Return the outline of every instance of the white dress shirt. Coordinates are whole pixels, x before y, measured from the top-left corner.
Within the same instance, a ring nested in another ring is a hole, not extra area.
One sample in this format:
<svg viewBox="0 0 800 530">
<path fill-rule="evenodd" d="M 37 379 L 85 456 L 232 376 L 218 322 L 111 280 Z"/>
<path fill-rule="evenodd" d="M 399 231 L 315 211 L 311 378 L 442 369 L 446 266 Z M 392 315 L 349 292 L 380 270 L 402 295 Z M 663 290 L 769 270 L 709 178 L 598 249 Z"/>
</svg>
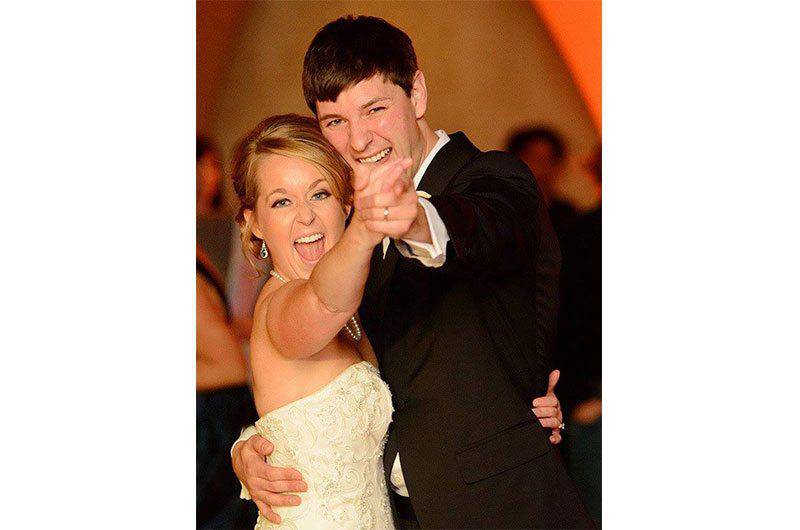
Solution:
<svg viewBox="0 0 800 530">
<path fill-rule="evenodd" d="M 417 259 L 427 267 L 439 267 L 445 263 L 446 247 L 449 237 L 445 226 L 433 205 L 427 200 L 430 196 L 423 190 L 419 190 L 419 183 L 432 160 L 439 151 L 451 138 L 441 129 L 434 132 L 439 138 L 437 142 L 420 166 L 413 179 L 414 185 L 419 197 L 418 201 L 426 212 L 432 243 L 427 243 L 404 239 L 394 241 L 398 250 L 404 257 Z M 383 254 L 385 258 L 390 242 L 389 237 L 383 239 Z"/>
</svg>

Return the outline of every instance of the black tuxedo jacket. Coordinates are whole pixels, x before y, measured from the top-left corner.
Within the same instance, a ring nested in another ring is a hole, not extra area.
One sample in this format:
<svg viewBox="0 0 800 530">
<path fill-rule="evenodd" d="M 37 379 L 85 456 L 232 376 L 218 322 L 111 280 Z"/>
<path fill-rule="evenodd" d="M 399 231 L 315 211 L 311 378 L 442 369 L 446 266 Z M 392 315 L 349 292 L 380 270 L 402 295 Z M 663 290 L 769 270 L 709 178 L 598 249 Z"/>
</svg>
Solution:
<svg viewBox="0 0 800 530">
<path fill-rule="evenodd" d="M 395 412 L 384 459 L 387 480 L 398 449 L 413 508 L 423 528 L 584 528 L 593 527 L 547 435 L 531 410 L 531 400 L 545 393 L 550 365 L 548 354 L 554 336 L 560 252 L 534 179 L 527 166 L 511 155 L 498 152 L 481 153 L 462 133 L 455 133 L 431 162 L 417 189 L 427 191 L 450 236 L 443 267 L 429 269 L 414 259 L 403 258 L 392 243 L 384 259 L 380 245 L 375 249 L 360 311 L 365 329 L 376 351 L 382 374 L 392 390 Z"/>
</svg>

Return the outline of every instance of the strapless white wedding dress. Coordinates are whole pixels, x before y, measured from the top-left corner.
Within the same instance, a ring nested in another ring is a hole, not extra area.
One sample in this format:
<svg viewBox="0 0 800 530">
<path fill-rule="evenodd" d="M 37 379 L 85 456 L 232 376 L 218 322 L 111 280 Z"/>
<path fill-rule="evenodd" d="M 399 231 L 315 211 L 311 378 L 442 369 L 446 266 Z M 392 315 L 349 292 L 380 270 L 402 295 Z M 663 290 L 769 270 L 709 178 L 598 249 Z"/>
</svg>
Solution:
<svg viewBox="0 0 800 530">
<path fill-rule="evenodd" d="M 383 451 L 393 410 L 390 391 L 380 377 L 378 370 L 367 361 L 350 366 L 319 391 L 270 412 L 256 422 L 257 432 L 273 443 L 275 448 L 269 460 L 273 466 L 294 468 L 301 472 L 309 490 L 299 494 L 302 500 L 300 506 L 272 508 L 282 517 L 281 525 L 275 525 L 259 514 L 255 529 L 279 528 L 296 529 L 391 529 L 393 525 L 383 467 Z"/>
</svg>

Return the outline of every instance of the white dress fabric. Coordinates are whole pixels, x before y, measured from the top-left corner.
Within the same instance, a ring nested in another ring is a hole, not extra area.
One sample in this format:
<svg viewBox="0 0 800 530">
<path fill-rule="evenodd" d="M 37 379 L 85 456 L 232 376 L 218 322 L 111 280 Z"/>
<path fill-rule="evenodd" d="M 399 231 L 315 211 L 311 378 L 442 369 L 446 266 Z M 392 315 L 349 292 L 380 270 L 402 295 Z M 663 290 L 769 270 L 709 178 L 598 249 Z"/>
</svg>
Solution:
<svg viewBox="0 0 800 530">
<path fill-rule="evenodd" d="M 275 525 L 259 514 L 255 529 L 279 528 L 294 529 L 390 529 L 393 525 L 383 467 L 383 452 L 393 410 L 390 391 L 373 365 L 365 360 L 349 367 L 319 391 L 266 414 L 254 424 L 260 435 L 272 442 L 275 449 L 268 461 L 272 466 L 297 468 L 308 486 L 308 491 L 299 493 L 302 503 L 298 506 L 272 508 L 281 518 L 281 525 Z"/>
</svg>

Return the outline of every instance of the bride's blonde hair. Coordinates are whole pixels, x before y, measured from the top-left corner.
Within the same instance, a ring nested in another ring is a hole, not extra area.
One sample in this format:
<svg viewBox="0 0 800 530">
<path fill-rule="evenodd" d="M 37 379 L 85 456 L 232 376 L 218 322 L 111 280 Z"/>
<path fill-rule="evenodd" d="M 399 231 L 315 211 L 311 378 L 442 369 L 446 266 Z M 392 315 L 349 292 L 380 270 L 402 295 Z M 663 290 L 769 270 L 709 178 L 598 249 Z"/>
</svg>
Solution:
<svg viewBox="0 0 800 530">
<path fill-rule="evenodd" d="M 315 119 L 294 114 L 271 116 L 262 121 L 238 143 L 234 151 L 231 170 L 234 189 L 241 203 L 236 218 L 241 230 L 242 251 L 247 259 L 260 275 L 255 259 L 259 257 L 262 240 L 254 235 L 251 224 L 252 220 L 249 224 L 244 215 L 245 210 L 254 211 L 260 191 L 255 176 L 258 161 L 268 154 L 274 154 L 303 159 L 315 165 L 331 187 L 331 192 L 341 203 L 343 207 L 352 205 L 353 190 L 351 185 L 352 169 L 337 151 L 328 142 L 323 136 Z"/>
</svg>

